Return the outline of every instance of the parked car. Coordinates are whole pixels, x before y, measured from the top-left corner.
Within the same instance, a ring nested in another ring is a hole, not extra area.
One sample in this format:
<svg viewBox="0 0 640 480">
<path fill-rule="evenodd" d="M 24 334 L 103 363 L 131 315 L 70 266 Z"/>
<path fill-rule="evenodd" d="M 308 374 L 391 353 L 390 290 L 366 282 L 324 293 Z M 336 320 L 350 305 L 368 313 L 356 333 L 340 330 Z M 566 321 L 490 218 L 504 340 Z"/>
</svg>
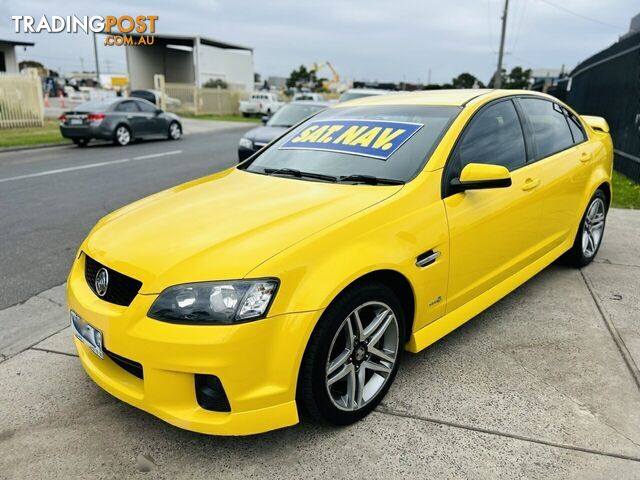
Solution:
<svg viewBox="0 0 640 480">
<path fill-rule="evenodd" d="M 344 102 L 350 100 L 371 96 L 378 96 L 388 94 L 393 92 L 389 90 L 373 89 L 351 89 L 344 92 L 339 98 L 338 102 Z"/>
<path fill-rule="evenodd" d="M 163 111 L 147 101 L 139 98 L 126 98 L 116 97 L 112 100 L 87 102 L 79 105 L 72 110 L 66 112 L 59 117 L 61 136 L 71 139 L 77 146 L 84 147 L 93 139 L 112 140 L 115 144 L 123 146 L 130 144 L 134 140 L 152 138 L 167 138 L 171 140 L 178 140 L 182 135 L 182 126 L 181 119 L 175 114 Z"/>
<path fill-rule="evenodd" d="M 136 98 L 141 98 L 148 101 L 154 105 L 159 108 L 161 107 L 161 92 L 157 90 L 149 89 L 139 89 L 135 90 L 132 90 L 129 96 Z M 178 99 L 172 97 L 166 96 L 165 101 L 166 99 L 167 108 L 170 108 L 174 110 L 179 108 L 181 105 L 181 101 Z"/>
<path fill-rule="evenodd" d="M 248 131 L 239 141 L 238 152 L 239 162 L 244 160 L 262 148 L 274 139 L 283 134 L 286 130 L 312 115 L 326 108 L 329 104 L 324 101 L 320 102 L 314 101 L 296 101 L 284 105 L 271 117 L 263 117 L 264 126 L 258 127 Z"/>
<path fill-rule="evenodd" d="M 276 94 L 268 92 L 254 92 L 249 98 L 248 100 L 240 101 L 239 108 L 242 115 L 246 117 L 253 115 L 270 115 L 276 112 L 284 103 L 279 101 Z"/>
<path fill-rule="evenodd" d="M 178 427 L 210 434 L 254 434 L 298 423 L 300 409 L 328 424 L 346 425 L 363 418 L 379 404 L 393 383 L 405 350 L 419 352 L 480 313 L 559 258 L 578 269 L 592 262 L 600 247 L 611 197 L 613 146 L 605 119 L 581 116 L 549 95 L 530 91 L 469 89 L 434 91 L 371 97 L 351 105 L 337 104 L 304 121 L 242 164 L 159 193 L 120 209 L 100 220 L 80 247 L 68 279 L 68 301 L 79 359 L 89 376 L 111 394 Z"/>
<path fill-rule="evenodd" d="M 321 93 L 306 92 L 300 92 L 293 95 L 292 101 L 305 101 L 324 102 L 325 100 Z"/>
</svg>

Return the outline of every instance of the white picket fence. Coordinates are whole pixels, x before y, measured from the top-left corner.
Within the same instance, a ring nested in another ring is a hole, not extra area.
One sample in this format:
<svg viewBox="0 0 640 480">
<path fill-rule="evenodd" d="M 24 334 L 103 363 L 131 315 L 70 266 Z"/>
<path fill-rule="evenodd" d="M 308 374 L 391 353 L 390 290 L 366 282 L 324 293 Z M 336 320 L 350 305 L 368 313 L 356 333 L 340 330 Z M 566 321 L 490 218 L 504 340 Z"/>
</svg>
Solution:
<svg viewBox="0 0 640 480">
<path fill-rule="evenodd" d="M 200 114 L 228 115 L 239 114 L 239 102 L 249 97 L 249 92 L 239 90 L 207 88 L 199 88 L 189 84 L 167 83 L 164 85 L 166 96 L 170 99 L 167 103 L 167 108 L 171 110 L 176 110 Z M 179 102 L 172 101 L 171 99 L 179 100 Z"/>
<path fill-rule="evenodd" d="M 0 129 L 22 127 L 39 127 L 43 126 L 44 116 L 44 110 L 41 81 L 37 75 L 29 74 L 25 75 L 19 74 L 0 74 Z"/>
</svg>

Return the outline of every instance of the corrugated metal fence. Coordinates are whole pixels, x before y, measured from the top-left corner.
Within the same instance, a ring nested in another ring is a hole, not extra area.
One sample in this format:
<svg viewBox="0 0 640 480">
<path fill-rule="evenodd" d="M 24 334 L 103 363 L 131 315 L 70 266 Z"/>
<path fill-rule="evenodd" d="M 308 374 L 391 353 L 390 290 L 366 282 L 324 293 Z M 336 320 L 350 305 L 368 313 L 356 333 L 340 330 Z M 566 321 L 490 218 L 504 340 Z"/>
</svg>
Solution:
<svg viewBox="0 0 640 480">
<path fill-rule="evenodd" d="M 0 74 L 0 128 L 31 127 L 43 126 L 44 112 L 41 82 L 39 77 L 33 75 L 11 74 Z"/>
<path fill-rule="evenodd" d="M 566 101 L 581 114 L 603 116 L 610 126 L 615 149 L 615 169 L 640 183 L 640 33 L 636 33 L 620 40 L 615 44 L 583 62 L 572 71 Z"/>
</svg>

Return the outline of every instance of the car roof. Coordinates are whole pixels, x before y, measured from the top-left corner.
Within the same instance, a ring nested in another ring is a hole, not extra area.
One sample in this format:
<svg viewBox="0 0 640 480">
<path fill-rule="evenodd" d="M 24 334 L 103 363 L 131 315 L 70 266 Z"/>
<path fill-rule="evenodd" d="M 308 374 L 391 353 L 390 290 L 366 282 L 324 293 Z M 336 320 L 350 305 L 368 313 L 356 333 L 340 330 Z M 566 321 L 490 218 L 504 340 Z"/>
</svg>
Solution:
<svg viewBox="0 0 640 480">
<path fill-rule="evenodd" d="M 525 90 L 471 89 L 443 89 L 441 90 L 427 90 L 411 92 L 402 92 L 385 95 L 370 96 L 348 101 L 334 105 L 332 108 L 340 108 L 354 106 L 412 105 L 453 106 L 464 106 L 473 100 L 482 97 L 483 100 L 487 100 L 506 96 L 523 94 L 532 95 L 548 98 L 553 98 L 548 95 L 533 91 Z"/>
<path fill-rule="evenodd" d="M 393 92 L 390 90 L 383 89 L 367 88 L 356 88 L 352 89 L 349 89 L 342 93 L 365 93 L 373 95 L 382 95 Z"/>
<path fill-rule="evenodd" d="M 318 106 L 325 107 L 330 105 L 330 103 L 326 101 L 303 100 L 302 100 L 296 100 L 288 103 L 288 105 L 301 105 L 314 106 Z"/>
</svg>

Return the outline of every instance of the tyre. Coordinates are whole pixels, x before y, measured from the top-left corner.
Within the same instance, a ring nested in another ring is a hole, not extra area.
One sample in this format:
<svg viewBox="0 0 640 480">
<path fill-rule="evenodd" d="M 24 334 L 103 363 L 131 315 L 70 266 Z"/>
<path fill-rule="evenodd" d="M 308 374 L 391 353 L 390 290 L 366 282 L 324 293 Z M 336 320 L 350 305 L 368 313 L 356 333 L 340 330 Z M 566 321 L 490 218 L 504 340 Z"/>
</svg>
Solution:
<svg viewBox="0 0 640 480">
<path fill-rule="evenodd" d="M 398 369 L 405 340 L 405 315 L 395 294 L 386 286 L 376 283 L 364 283 L 346 290 L 325 310 L 308 343 L 301 367 L 298 385 L 298 403 L 302 410 L 316 420 L 335 425 L 347 425 L 357 421 L 369 414 L 380 402 L 392 384 Z"/>
<path fill-rule="evenodd" d="M 247 118 L 251 115 L 250 114 L 246 112 L 242 112 L 242 116 L 246 118 Z"/>
<path fill-rule="evenodd" d="M 180 139 L 182 135 L 182 131 L 181 127 L 179 123 L 175 121 L 174 121 L 170 123 L 168 130 L 168 138 L 171 140 L 176 140 Z"/>
<path fill-rule="evenodd" d="M 126 146 L 130 144 L 132 140 L 131 130 L 125 125 L 119 125 L 116 129 L 114 133 L 114 140 L 113 140 L 116 145 L 122 146 Z"/>
<path fill-rule="evenodd" d="M 79 147 L 85 147 L 88 145 L 89 141 L 88 139 L 75 139 L 74 138 L 73 143 Z"/>
<path fill-rule="evenodd" d="M 572 248 L 567 252 L 563 258 L 565 263 L 578 268 L 585 266 L 590 263 L 595 257 L 600 247 L 604 232 L 608 207 L 607 198 L 603 191 L 599 189 L 595 193 L 591 199 L 581 220 L 579 228 Z"/>
</svg>

